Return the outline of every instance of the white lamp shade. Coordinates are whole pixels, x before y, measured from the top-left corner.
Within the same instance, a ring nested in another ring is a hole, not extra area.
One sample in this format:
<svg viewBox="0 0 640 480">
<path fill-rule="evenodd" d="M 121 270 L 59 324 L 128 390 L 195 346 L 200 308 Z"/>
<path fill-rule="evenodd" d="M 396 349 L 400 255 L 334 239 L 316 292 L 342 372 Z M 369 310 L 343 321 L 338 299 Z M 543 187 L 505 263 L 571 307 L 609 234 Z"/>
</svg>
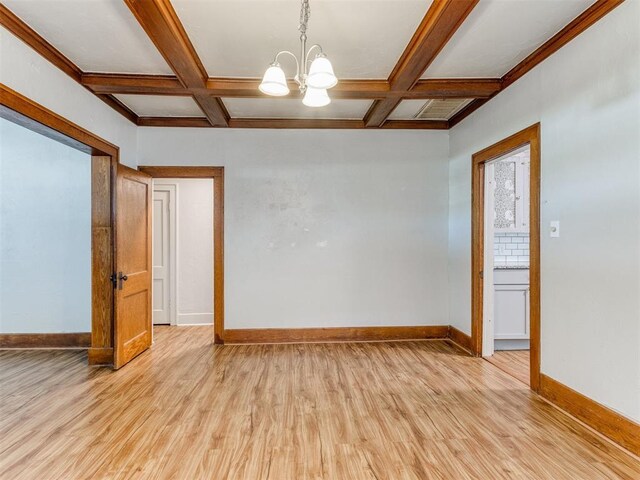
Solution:
<svg viewBox="0 0 640 480">
<path fill-rule="evenodd" d="M 328 95 L 326 89 L 319 89 L 308 87 L 302 101 L 305 106 L 312 107 L 322 107 L 327 105 L 332 101 Z"/>
<path fill-rule="evenodd" d="M 284 72 L 279 65 L 272 65 L 266 70 L 261 83 L 259 86 L 259 90 L 263 93 L 273 96 L 284 96 L 290 93 Z"/>
<path fill-rule="evenodd" d="M 311 64 L 308 76 L 307 77 L 307 84 L 313 88 L 318 89 L 328 89 L 334 87 L 338 82 L 337 78 L 334 73 L 331 63 L 325 56 L 320 55 L 315 58 Z"/>
</svg>

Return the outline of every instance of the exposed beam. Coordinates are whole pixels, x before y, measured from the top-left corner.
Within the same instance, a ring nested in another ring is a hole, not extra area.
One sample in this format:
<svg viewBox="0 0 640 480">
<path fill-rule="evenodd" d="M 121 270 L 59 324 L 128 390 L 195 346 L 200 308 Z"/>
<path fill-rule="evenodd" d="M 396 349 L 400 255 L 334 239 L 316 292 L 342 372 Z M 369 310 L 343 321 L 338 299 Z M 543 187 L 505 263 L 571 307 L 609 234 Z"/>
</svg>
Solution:
<svg viewBox="0 0 640 480">
<path fill-rule="evenodd" d="M 411 89 L 419 80 L 421 76 L 476 5 L 479 0 L 434 0 L 411 40 L 397 63 L 388 79 L 391 90 L 405 92 Z M 401 101 L 389 98 L 388 99 L 376 101 L 365 117 L 364 121 L 367 127 L 381 126 Z"/>
<path fill-rule="evenodd" d="M 229 77 L 209 78 L 205 89 L 200 88 L 190 89 L 184 87 L 176 76 L 168 75 L 113 74 L 95 73 L 82 73 L 82 84 L 96 93 L 107 94 L 132 94 L 190 96 L 196 93 L 206 93 L 214 96 L 244 98 L 268 98 L 257 89 L 261 79 L 257 78 L 235 78 Z M 413 88 L 406 92 L 391 91 L 387 80 L 357 79 L 342 79 L 331 91 L 332 98 L 351 99 L 382 99 L 390 97 L 418 99 L 441 98 L 488 98 L 501 89 L 501 79 L 420 79 Z M 298 86 L 291 80 L 290 87 L 294 96 Z"/>
<path fill-rule="evenodd" d="M 25 23 L 2 4 L 0 2 L 0 23 L 17 37 L 33 49 L 48 61 L 68 75 L 74 80 L 82 84 L 82 73 L 81 69 L 48 42 L 34 30 Z M 115 98 L 110 95 L 98 95 L 98 97 L 132 122 L 136 123 L 137 117 L 131 110 Z"/>
<path fill-rule="evenodd" d="M 387 80 L 363 79 L 341 79 L 338 84 L 330 92 L 332 98 L 367 99 L 383 98 L 389 93 L 389 86 Z M 265 95 L 260 93 L 258 89 L 261 79 L 259 78 L 240 78 L 220 77 L 218 78 L 209 78 L 207 84 L 207 88 L 210 93 L 224 97 L 268 98 Z M 289 87 L 293 95 L 298 95 L 298 86 L 293 80 L 289 80 Z"/>
<path fill-rule="evenodd" d="M 181 126 L 200 127 L 233 125 L 239 128 L 358 128 L 382 125 L 386 128 L 451 128 L 596 22 L 625 0 L 599 0 L 500 79 L 419 79 L 421 75 L 479 0 L 435 0 L 393 71 L 388 80 L 370 80 L 343 79 L 331 92 L 333 98 L 352 99 L 373 99 L 373 103 L 363 122 L 356 120 L 230 119 L 222 101 L 216 97 L 266 98 L 257 91 L 260 78 L 209 78 L 171 5 L 168 0 L 125 0 L 156 45 L 178 76 L 164 75 L 84 73 L 75 64 L 0 3 L 0 23 L 46 59 L 84 86 L 129 120 L 141 126 Z M 139 117 L 112 94 L 192 96 L 207 117 Z M 386 120 L 388 116 L 403 99 L 426 99 L 430 98 L 473 98 L 475 99 L 448 121 Z M 292 81 L 290 87 L 294 93 L 297 89 L 297 85 Z"/>
<path fill-rule="evenodd" d="M 577 36 L 625 1 L 623 0 L 598 0 L 541 46 L 503 76 L 501 80 L 502 88 L 487 98 L 474 100 L 450 119 L 449 123 L 451 128 L 459 123 L 478 109 L 501 91 L 511 85 Z"/>
<path fill-rule="evenodd" d="M 449 126 L 450 128 L 461 122 L 465 118 L 478 109 L 490 100 L 490 98 L 483 99 L 476 99 L 471 102 L 455 114 L 449 119 Z"/>
<path fill-rule="evenodd" d="M 108 105 L 132 122 L 132 123 L 137 124 L 138 118 L 137 114 L 128 107 L 114 96 L 109 94 L 97 94 L 97 97 L 104 101 Z"/>
<path fill-rule="evenodd" d="M 598 0 L 550 39 L 508 72 L 503 78 L 503 88 L 506 88 L 580 34 L 615 8 L 624 2 L 624 0 Z"/>
<path fill-rule="evenodd" d="M 403 99 L 396 97 L 390 97 L 383 100 L 377 100 L 371 105 L 364 118 L 365 126 L 374 128 L 382 126 L 388 117 Z"/>
<path fill-rule="evenodd" d="M 403 93 L 403 98 L 416 98 L 420 99 L 437 98 L 487 98 L 492 96 L 501 90 L 501 79 L 497 78 L 492 79 L 486 78 L 468 79 L 421 79 L 407 92 Z"/>
<path fill-rule="evenodd" d="M 365 128 L 363 120 L 349 119 L 289 119 L 267 118 L 230 118 L 230 127 L 237 128 L 271 128 L 302 129 L 360 129 Z M 392 121 L 387 127 L 386 123 L 382 128 L 399 129 L 448 129 L 448 122 L 444 121 L 412 120 L 406 121 Z"/>
<path fill-rule="evenodd" d="M 127 94 L 160 95 L 191 96 L 192 94 L 189 89 L 185 88 L 177 77 L 172 75 L 152 75 L 130 74 L 90 73 L 83 73 L 81 79 L 82 84 L 97 94 Z"/>
<path fill-rule="evenodd" d="M 389 77 L 389 81 L 392 90 L 407 90 L 414 86 L 429 66 L 480 0 L 434 0 L 428 11 Z"/>
<path fill-rule="evenodd" d="M 139 117 L 137 123 L 138 126 L 155 127 L 179 127 L 202 128 L 211 128 L 212 126 L 206 118 L 202 117 Z"/>
<path fill-rule="evenodd" d="M 125 0 L 125 2 L 185 88 L 206 88 L 208 75 L 172 6 L 168 0 Z M 194 98 L 211 124 L 215 126 L 228 126 L 228 116 L 220 99 L 206 95 L 194 95 Z"/>
<path fill-rule="evenodd" d="M 0 24 L 33 49 L 46 59 L 79 83 L 82 71 L 64 55 L 8 9 L 4 5 L 0 3 Z"/>
<path fill-rule="evenodd" d="M 289 129 L 361 129 L 365 128 L 363 120 L 354 119 L 298 119 L 276 118 L 229 118 L 229 128 Z M 139 117 L 137 122 L 138 126 L 162 127 L 208 128 L 212 127 L 204 117 Z M 418 120 L 390 120 L 383 125 L 382 129 L 430 129 L 443 130 L 448 128 L 448 121 Z"/>
<path fill-rule="evenodd" d="M 417 129 L 440 130 L 447 130 L 449 127 L 449 122 L 446 120 L 388 120 L 380 127 L 383 129 Z"/>
</svg>

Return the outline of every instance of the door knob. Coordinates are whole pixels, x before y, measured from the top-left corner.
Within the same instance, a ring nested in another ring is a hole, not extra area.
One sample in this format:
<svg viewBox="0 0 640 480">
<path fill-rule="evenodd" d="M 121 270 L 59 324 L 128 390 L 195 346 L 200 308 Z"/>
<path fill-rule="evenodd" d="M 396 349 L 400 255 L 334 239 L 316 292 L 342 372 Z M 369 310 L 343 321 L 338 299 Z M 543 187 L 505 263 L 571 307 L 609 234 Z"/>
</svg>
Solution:
<svg viewBox="0 0 640 480">
<path fill-rule="evenodd" d="M 121 290 L 123 289 L 123 282 L 128 280 L 128 276 L 123 274 L 122 272 L 118 272 L 118 279 L 119 281 L 118 285 L 118 289 Z"/>
</svg>

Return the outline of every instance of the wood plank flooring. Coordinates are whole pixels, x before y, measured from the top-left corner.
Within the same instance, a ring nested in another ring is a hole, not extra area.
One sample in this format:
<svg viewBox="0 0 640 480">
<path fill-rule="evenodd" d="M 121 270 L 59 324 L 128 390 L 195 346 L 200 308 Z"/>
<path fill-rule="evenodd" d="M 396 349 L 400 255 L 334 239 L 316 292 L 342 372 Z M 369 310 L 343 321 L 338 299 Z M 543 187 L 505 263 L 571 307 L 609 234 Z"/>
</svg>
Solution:
<svg viewBox="0 0 640 480">
<path fill-rule="evenodd" d="M 357 480 L 454 479 L 640 479 L 640 463 L 539 399 L 526 386 L 482 359 L 468 357 L 444 341 L 393 342 L 338 344 L 213 346 L 211 327 L 158 327 L 153 348 L 117 372 L 87 366 L 86 353 L 65 351 L 0 351 L 0 478 L 4 480 L 147 479 L 280 480 L 321 479 Z"/>
<path fill-rule="evenodd" d="M 493 355 L 485 358 L 488 361 L 503 371 L 524 383 L 526 386 L 530 385 L 530 352 L 527 350 L 506 351 L 495 351 Z"/>
</svg>

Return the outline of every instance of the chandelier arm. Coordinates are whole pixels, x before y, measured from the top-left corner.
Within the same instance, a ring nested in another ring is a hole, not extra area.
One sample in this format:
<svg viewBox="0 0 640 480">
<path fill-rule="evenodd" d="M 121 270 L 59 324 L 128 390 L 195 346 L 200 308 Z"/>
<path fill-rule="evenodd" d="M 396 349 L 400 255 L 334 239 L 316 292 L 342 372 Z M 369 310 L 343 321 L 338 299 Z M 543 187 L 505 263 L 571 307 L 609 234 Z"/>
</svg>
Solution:
<svg viewBox="0 0 640 480">
<path fill-rule="evenodd" d="M 300 84 L 300 80 L 298 78 L 300 70 L 300 64 L 298 59 L 295 54 L 290 51 L 286 50 L 284 50 L 277 53 L 272 64 L 273 65 L 278 63 L 278 59 L 281 54 L 287 54 L 293 57 L 296 63 L 296 77 L 294 77 L 294 80 L 299 84 Z"/>
<path fill-rule="evenodd" d="M 320 50 L 320 54 L 324 53 L 322 48 L 321 45 L 317 44 L 315 44 L 311 46 L 307 52 L 305 58 L 305 71 L 306 69 L 309 61 L 309 57 L 312 51 L 316 48 Z"/>
</svg>

